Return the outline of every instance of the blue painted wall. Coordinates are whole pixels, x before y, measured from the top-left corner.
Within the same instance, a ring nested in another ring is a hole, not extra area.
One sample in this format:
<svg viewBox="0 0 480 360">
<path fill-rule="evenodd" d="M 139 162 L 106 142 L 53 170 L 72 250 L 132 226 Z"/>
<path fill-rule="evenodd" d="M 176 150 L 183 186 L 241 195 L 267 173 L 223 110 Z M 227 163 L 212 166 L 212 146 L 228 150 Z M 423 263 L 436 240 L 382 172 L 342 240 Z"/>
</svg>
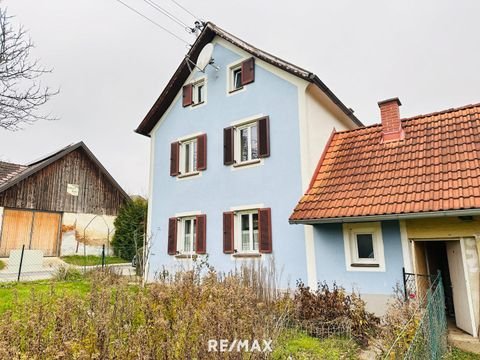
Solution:
<svg viewBox="0 0 480 360">
<path fill-rule="evenodd" d="M 226 88 L 226 69 L 229 64 L 242 58 L 237 54 L 216 43 L 213 56 L 220 70 L 216 71 L 211 67 L 207 67 L 207 104 L 196 108 L 183 108 L 180 96 L 155 132 L 152 200 L 150 204 L 152 213 L 150 230 L 153 235 L 153 243 L 151 251 L 150 278 L 164 266 L 168 269 L 173 269 L 178 265 L 186 264 L 191 260 L 179 260 L 167 254 L 168 219 L 178 213 L 198 210 L 207 215 L 207 250 L 210 264 L 220 271 L 231 271 L 238 262 L 229 255 L 223 254 L 223 236 L 222 213 L 231 207 L 261 203 L 272 209 L 272 232 L 273 254 L 278 270 L 283 272 L 282 285 L 293 285 L 298 278 L 306 280 L 306 268 L 304 232 L 303 226 L 289 226 L 288 218 L 302 194 L 300 160 L 300 145 L 298 111 L 298 91 L 297 86 L 256 65 L 255 82 L 247 86 L 246 90 L 227 97 Z M 264 165 L 232 171 L 232 166 L 223 166 L 223 129 L 234 122 L 261 113 L 270 116 L 270 130 L 271 156 L 264 161 Z M 179 180 L 169 175 L 170 144 L 176 139 L 197 132 L 207 133 L 207 154 L 208 166 L 201 176 Z M 199 72 L 195 77 L 204 76 Z"/>
<path fill-rule="evenodd" d="M 393 293 L 393 289 L 397 282 L 402 282 L 402 277 L 403 257 L 402 252 L 399 221 L 394 220 L 392 221 L 385 221 L 381 223 L 382 235 L 384 244 L 385 266 L 386 272 L 346 271 L 346 263 L 342 225 L 338 223 L 332 224 L 314 225 L 314 231 L 315 251 L 317 267 L 317 275 L 318 281 L 326 280 L 329 284 L 334 280 L 340 285 L 344 286 L 348 290 L 353 288 L 365 294 L 382 294 L 389 295 Z"/>
</svg>

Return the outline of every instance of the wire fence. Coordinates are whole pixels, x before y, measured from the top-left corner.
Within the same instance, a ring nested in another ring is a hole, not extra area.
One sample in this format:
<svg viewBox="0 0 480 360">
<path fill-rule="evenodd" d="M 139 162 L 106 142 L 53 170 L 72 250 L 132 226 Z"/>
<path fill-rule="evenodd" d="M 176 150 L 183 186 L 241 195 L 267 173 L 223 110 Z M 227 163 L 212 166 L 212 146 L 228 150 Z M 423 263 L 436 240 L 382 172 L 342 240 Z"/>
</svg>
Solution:
<svg viewBox="0 0 480 360">
<path fill-rule="evenodd" d="M 416 301 L 419 307 L 414 313 L 412 317 L 406 324 L 386 354 L 384 359 L 427 359 L 436 360 L 442 359 L 447 352 L 447 323 L 445 305 L 445 297 L 441 273 L 439 271 L 436 276 L 432 276 L 404 273 L 405 297 L 405 301 Z M 406 347 L 404 345 L 405 338 L 411 339 Z"/>
</svg>

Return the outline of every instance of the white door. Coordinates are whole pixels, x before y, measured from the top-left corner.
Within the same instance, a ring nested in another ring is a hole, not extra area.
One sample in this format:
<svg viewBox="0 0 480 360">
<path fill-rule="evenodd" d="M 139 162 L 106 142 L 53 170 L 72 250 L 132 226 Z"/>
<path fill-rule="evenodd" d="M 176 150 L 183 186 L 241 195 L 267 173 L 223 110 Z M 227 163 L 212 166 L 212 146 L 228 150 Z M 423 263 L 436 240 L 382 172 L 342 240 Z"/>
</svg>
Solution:
<svg viewBox="0 0 480 360">
<path fill-rule="evenodd" d="M 452 286 L 453 298 L 456 323 L 457 327 L 472 335 L 477 336 L 472 315 L 472 305 L 470 293 L 465 275 L 465 270 L 462 253 L 462 249 L 460 241 L 446 241 L 447 248 L 448 264 Z"/>
</svg>

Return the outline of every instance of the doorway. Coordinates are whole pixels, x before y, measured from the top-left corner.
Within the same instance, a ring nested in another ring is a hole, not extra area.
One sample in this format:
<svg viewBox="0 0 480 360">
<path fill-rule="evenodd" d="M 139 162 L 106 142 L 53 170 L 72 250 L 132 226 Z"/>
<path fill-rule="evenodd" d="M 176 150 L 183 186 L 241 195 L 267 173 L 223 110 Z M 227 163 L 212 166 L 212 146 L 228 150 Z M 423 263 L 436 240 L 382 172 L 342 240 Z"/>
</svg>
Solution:
<svg viewBox="0 0 480 360">
<path fill-rule="evenodd" d="M 413 247 L 414 269 L 416 274 L 421 274 L 432 276 L 441 271 L 444 288 L 446 315 L 454 321 L 457 327 L 476 337 L 478 336 L 477 326 L 478 320 L 478 292 L 472 294 L 472 290 L 476 289 L 480 280 L 478 270 L 478 257 L 476 253 L 475 240 L 467 241 L 465 239 L 433 240 L 418 240 L 412 242 Z M 466 260 L 468 251 L 471 251 L 472 245 L 475 253 L 468 262 Z M 416 283 L 420 293 L 426 290 L 425 285 Z"/>
</svg>

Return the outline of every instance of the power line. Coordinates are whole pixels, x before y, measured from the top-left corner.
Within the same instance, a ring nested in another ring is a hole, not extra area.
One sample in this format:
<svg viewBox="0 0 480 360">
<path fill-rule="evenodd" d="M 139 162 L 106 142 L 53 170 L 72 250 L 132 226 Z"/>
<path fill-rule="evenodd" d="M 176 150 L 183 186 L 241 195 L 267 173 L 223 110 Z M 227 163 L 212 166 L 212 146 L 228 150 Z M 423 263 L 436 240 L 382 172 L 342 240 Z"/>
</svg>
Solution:
<svg viewBox="0 0 480 360">
<path fill-rule="evenodd" d="M 124 2 L 121 0 L 115 0 L 118 2 L 129 9 L 156 26 L 168 33 L 172 36 L 179 40 L 187 45 L 191 45 L 189 43 L 177 35 L 161 25 L 148 17 L 129 5 Z"/>
<path fill-rule="evenodd" d="M 203 23 L 203 21 L 195 15 L 185 7 L 183 6 L 175 0 L 170 0 L 180 8 L 182 9 L 193 17 L 198 21 L 201 23 Z"/>
<path fill-rule="evenodd" d="M 188 31 L 190 31 L 190 27 L 185 23 L 179 19 L 174 15 L 163 8 L 152 0 L 142 0 L 145 2 L 156 10 L 169 18 L 177 24 L 179 25 Z"/>
</svg>

